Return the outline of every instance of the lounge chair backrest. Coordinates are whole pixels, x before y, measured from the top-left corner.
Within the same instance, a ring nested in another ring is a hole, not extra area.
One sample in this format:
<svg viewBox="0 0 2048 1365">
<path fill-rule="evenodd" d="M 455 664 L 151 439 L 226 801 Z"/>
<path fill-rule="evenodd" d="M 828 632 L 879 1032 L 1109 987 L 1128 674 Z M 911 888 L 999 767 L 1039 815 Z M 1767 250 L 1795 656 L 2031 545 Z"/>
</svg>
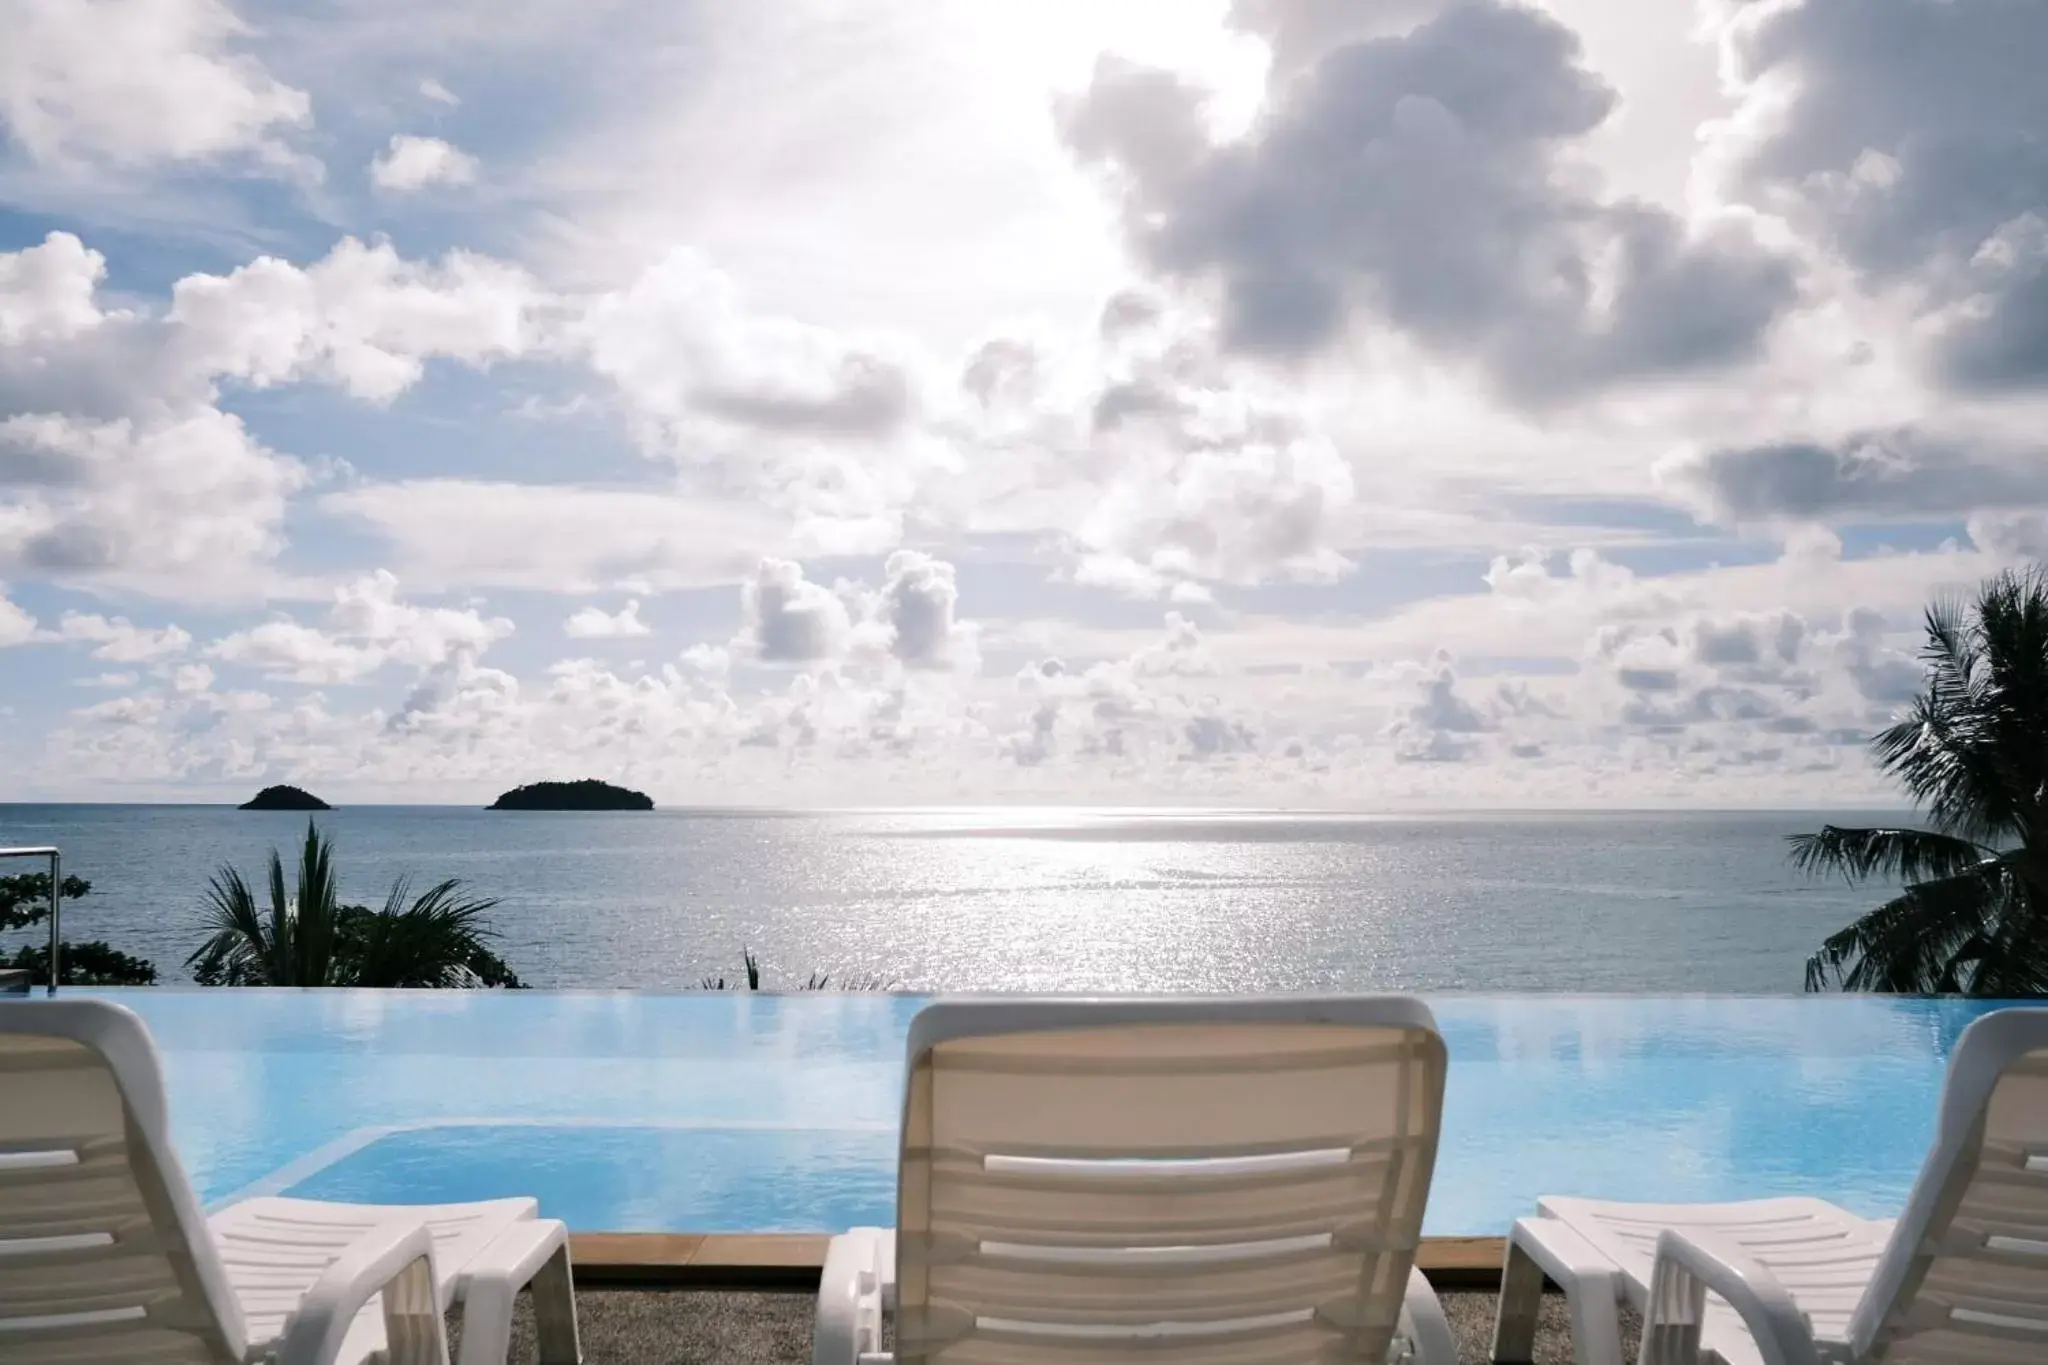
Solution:
<svg viewBox="0 0 2048 1365">
<path fill-rule="evenodd" d="M 1895 1365 L 2018 1365 L 2048 1361 L 2048 1008 L 1994 1011 L 1971 1024 L 1959 1038 L 1949 1064 L 1936 1137 L 1888 1247 L 1850 1323 L 1850 1340 L 1859 1360 Z"/>
<path fill-rule="evenodd" d="M 1412 998 L 1161 998 L 939 1001 L 911 1024 L 899 1192 L 897 1358 L 904 1365 L 1046 1365 L 1145 1360 L 1183 1365 L 1379 1362 L 1386 1356 L 1419 1239 L 1439 1135 L 1446 1052 L 1427 1006 Z"/>
<path fill-rule="evenodd" d="M 141 1019 L 120 1005 L 90 999 L 0 1003 L 0 1360 L 10 1365 L 240 1365 L 246 1348 L 240 1313 L 192 1190 L 172 1150 L 159 1059 Z"/>
</svg>

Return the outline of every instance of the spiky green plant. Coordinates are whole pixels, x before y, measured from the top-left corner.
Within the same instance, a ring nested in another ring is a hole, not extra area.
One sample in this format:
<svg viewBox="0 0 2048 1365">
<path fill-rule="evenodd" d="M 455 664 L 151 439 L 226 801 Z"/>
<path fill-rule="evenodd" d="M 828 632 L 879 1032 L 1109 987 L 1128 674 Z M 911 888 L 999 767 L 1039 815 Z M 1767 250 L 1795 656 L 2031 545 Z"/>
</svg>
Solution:
<svg viewBox="0 0 2048 1365">
<path fill-rule="evenodd" d="M 730 979 L 723 974 L 701 977 L 698 988 L 709 991 L 741 990 L 758 991 L 763 989 L 763 974 L 760 959 L 749 949 L 742 947 L 743 976 Z M 840 980 L 835 987 L 830 974 L 814 971 L 796 988 L 801 991 L 816 991 L 835 990 L 854 992 L 877 992 L 889 990 L 894 983 L 878 975 Z"/>
<path fill-rule="evenodd" d="M 484 919 L 497 900 L 462 896 L 460 880 L 446 879 L 414 898 L 406 878 L 395 880 L 381 909 L 340 903 L 330 843 L 310 821 L 290 888 L 279 852 L 272 850 L 267 867 L 267 904 L 263 904 L 238 869 L 225 865 L 209 882 L 208 937 L 186 962 L 201 985 L 420 987 L 521 986 L 517 976 L 488 946 L 496 936 Z"/>
<path fill-rule="evenodd" d="M 1806 965 L 1806 988 L 2015 997 L 2048 993 L 2048 574 L 2039 567 L 2000 574 L 1984 582 L 1971 602 L 1940 601 L 1926 612 L 1926 688 L 1901 718 L 1871 741 L 1878 767 L 1901 782 L 1932 828 L 1824 828 L 1791 838 L 1793 863 L 1815 875 L 1837 874 L 1854 886 L 1874 879 L 1906 885 L 1899 894 L 1824 941 Z"/>
</svg>

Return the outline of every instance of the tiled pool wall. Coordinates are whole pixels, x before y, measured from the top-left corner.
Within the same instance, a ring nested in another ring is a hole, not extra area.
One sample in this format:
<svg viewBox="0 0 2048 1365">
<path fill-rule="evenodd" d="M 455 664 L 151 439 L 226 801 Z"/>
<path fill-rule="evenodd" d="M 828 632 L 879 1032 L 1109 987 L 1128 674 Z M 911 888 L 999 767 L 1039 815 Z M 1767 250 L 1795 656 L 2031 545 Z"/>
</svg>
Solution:
<svg viewBox="0 0 2048 1365">
<path fill-rule="evenodd" d="M 580 1231 L 817 1231 L 891 1220 L 905 1033 L 925 997 L 871 993 L 620 993 L 204 990 L 94 991 L 138 1010 L 164 1054 L 177 1142 L 196 1185 L 211 1204 L 259 1191 L 401 1203 L 531 1193 Z M 1426 1230 L 1433 1235 L 1500 1233 L 1542 1193 L 1687 1201 L 1815 1192 L 1874 1216 L 1901 1205 L 1931 1134 L 1944 1061 L 1958 1034 L 1991 1003 L 1879 997 L 1695 997 L 1430 995 L 1451 1056 L 1443 1138 Z"/>
</svg>

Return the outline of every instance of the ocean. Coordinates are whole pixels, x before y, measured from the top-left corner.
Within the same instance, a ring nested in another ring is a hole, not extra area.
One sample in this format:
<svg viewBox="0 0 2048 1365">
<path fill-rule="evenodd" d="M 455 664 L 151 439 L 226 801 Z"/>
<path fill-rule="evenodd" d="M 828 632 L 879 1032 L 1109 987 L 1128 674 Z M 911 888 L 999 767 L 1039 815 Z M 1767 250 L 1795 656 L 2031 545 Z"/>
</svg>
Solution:
<svg viewBox="0 0 2048 1365">
<path fill-rule="evenodd" d="M 790 988 L 821 972 L 833 982 L 877 980 L 905 990 L 1281 991 L 1354 990 L 1781 993 L 1801 990 L 1803 961 L 1825 936 L 1884 898 L 1883 890 L 1808 880 L 1786 864 L 1784 836 L 1822 824 L 1899 822 L 1899 812 L 1488 813 L 1375 816 L 1016 809 L 809 813 L 675 809 L 644 813 L 514 813 L 450 807 L 349 807 L 314 817 L 334 841 L 344 894 L 378 904 L 394 876 L 411 876 L 417 889 L 451 875 L 501 902 L 492 915 L 500 952 L 531 986 L 689 990 L 711 975 L 736 976 L 744 948 L 761 958 L 768 987 Z M 164 982 L 188 980 L 183 962 L 201 940 L 207 877 L 227 861 L 256 883 L 271 846 L 292 859 L 306 816 L 175 805 L 0 805 L 0 845 L 55 843 L 93 892 L 64 908 L 67 939 L 99 939 L 156 962 Z"/>
</svg>

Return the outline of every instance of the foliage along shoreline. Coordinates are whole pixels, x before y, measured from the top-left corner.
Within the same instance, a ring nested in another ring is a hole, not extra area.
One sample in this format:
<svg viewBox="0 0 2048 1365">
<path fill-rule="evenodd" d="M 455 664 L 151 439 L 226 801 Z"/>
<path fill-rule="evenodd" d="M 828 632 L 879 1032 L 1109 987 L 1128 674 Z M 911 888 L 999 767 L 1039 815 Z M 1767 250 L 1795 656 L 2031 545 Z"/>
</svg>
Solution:
<svg viewBox="0 0 2048 1365">
<path fill-rule="evenodd" d="M 250 800 L 239 806 L 239 810 L 268 811 L 327 811 L 333 809 L 329 803 L 299 787 L 287 784 L 266 786 Z"/>
<path fill-rule="evenodd" d="M 647 811 L 655 809 L 652 799 L 643 793 L 593 779 L 586 778 L 574 782 L 544 781 L 517 787 L 500 795 L 488 810 L 567 811 Z"/>
</svg>

